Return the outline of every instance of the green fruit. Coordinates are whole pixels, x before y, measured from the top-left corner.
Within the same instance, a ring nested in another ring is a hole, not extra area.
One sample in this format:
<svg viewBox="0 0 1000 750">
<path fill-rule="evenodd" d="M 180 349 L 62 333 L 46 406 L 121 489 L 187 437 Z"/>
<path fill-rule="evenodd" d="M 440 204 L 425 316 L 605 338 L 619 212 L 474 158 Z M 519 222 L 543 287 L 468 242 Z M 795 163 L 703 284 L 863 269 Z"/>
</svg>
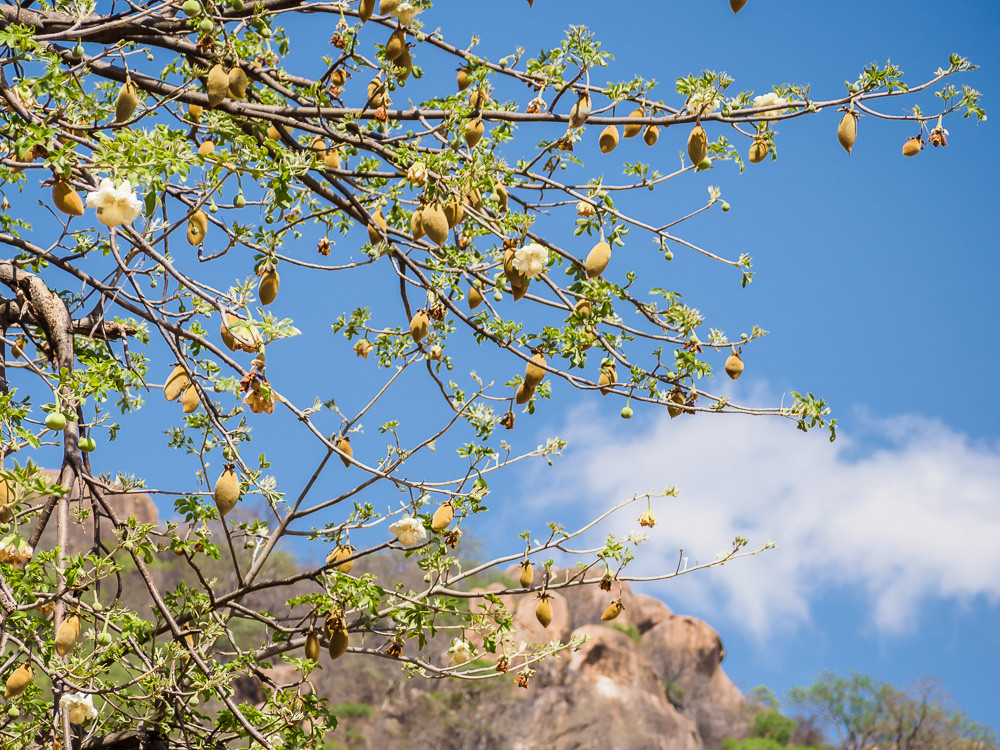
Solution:
<svg viewBox="0 0 1000 750">
<path fill-rule="evenodd" d="M 96 442 L 93 437 L 87 437 L 79 438 L 78 446 L 81 451 L 88 452 L 93 452 L 96 448 Z"/>
<path fill-rule="evenodd" d="M 721 206 L 721 210 L 724 212 L 728 212 L 731 208 L 729 203 L 724 201 Z"/>
<path fill-rule="evenodd" d="M 190 17 L 202 14 L 202 7 L 198 0 L 186 0 L 181 7 L 183 12 Z"/>
<path fill-rule="evenodd" d="M 200 21 L 199 25 L 199 29 L 202 33 L 207 34 L 211 33 L 215 27 L 213 22 L 210 19 L 206 18 Z"/>
<path fill-rule="evenodd" d="M 85 51 L 82 43 L 78 42 L 72 50 L 73 57 L 76 59 L 81 59 L 84 55 Z"/>
<path fill-rule="evenodd" d="M 100 632 L 97 637 L 97 641 L 100 646 L 109 646 L 112 641 L 112 637 L 110 633 L 104 632 Z"/>
<path fill-rule="evenodd" d="M 712 163 L 710 159 L 706 157 L 699 162 L 696 166 L 697 171 L 702 171 L 708 169 L 712 167 Z"/>
<path fill-rule="evenodd" d="M 242 193 L 238 193 L 234 200 L 234 206 L 237 208 L 243 208 L 246 204 L 246 199 Z"/>
<path fill-rule="evenodd" d="M 627 406 L 622 408 L 620 415 L 624 419 L 630 419 L 634 413 L 631 407 Z"/>
<path fill-rule="evenodd" d="M 231 7 L 236 10 L 243 10 L 245 6 L 243 0 L 232 0 Z"/>
<path fill-rule="evenodd" d="M 55 431 L 61 431 L 65 429 L 66 425 L 66 418 L 61 412 L 54 412 L 49 414 L 48 414 L 45 420 L 45 426 L 49 429 Z"/>
</svg>

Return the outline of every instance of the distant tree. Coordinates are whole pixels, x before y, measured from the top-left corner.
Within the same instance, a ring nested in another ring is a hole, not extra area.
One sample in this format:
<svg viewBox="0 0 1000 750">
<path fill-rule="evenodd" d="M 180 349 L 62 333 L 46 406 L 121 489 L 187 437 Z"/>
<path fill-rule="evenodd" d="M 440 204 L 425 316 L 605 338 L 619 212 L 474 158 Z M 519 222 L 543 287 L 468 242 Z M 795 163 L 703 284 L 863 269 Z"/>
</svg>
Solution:
<svg viewBox="0 0 1000 750">
<path fill-rule="evenodd" d="M 884 750 L 989 750 L 996 747 L 996 735 L 992 730 L 969 719 L 965 712 L 952 706 L 936 682 L 927 678 L 905 691 L 863 674 L 853 673 L 848 677 L 826 671 L 812 686 L 794 689 L 789 693 L 792 704 L 821 718 L 836 729 L 841 739 L 844 750 L 863 750 L 874 746 Z"/>
</svg>

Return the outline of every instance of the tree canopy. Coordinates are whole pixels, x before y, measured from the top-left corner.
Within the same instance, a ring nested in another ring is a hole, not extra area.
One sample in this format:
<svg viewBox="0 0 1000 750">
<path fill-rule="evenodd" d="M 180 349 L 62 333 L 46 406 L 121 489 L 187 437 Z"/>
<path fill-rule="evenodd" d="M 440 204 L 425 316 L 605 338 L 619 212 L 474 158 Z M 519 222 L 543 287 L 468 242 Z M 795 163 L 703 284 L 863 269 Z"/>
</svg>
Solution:
<svg viewBox="0 0 1000 750">
<path fill-rule="evenodd" d="M 683 251 L 732 268 L 735 292 L 753 281 L 752 257 L 687 241 L 683 223 L 708 211 L 729 211 L 718 187 L 698 189 L 697 207 L 661 217 L 637 213 L 638 197 L 712 168 L 738 173 L 778 154 L 778 125 L 813 116 L 831 119 L 830 147 L 851 151 L 859 129 L 884 119 L 913 122 L 903 155 L 946 146 L 948 115 L 983 118 L 978 92 L 960 81 L 974 66 L 956 54 L 922 80 L 908 81 L 895 65 L 871 65 L 834 93 L 791 82 L 755 96 L 722 72 L 681 72 L 669 88 L 641 75 L 623 78 L 590 30 L 574 26 L 550 48 L 490 60 L 448 41 L 446 20 L 427 0 L 314 3 L 301 0 L 78 3 L 48 0 L 1 7 L 0 136 L 3 140 L 0 281 L 2 479 L 0 501 L 0 664 L 10 708 L 0 730 L 5 749 L 109 735 L 142 726 L 176 747 L 314 747 L 337 719 L 321 697 L 296 688 L 269 690 L 259 705 L 236 701 L 231 683 L 244 674 L 267 682 L 264 665 L 285 660 L 303 675 L 350 649 L 437 678 L 530 680 L 533 663 L 567 644 L 518 644 L 499 593 L 472 589 L 494 570 L 520 565 L 519 594 L 537 596 L 536 615 L 544 628 L 559 588 L 598 584 L 608 592 L 608 620 L 621 612 L 616 593 L 641 534 L 582 544 L 614 513 L 633 512 L 642 527 L 655 525 L 654 493 L 612 501 L 602 516 L 512 539 L 509 554 L 474 564 L 460 558 L 463 519 L 489 512 L 492 476 L 527 459 L 550 459 L 564 447 L 559 437 L 526 449 L 516 430 L 561 387 L 619 400 L 626 420 L 636 408 L 664 407 L 672 418 L 710 412 L 770 415 L 835 432 L 827 404 L 812 393 L 794 393 L 789 405 L 761 408 L 734 403 L 711 385 L 713 376 L 740 377 L 743 350 L 767 333 L 756 325 L 731 338 L 648 269 Z M 117 441 L 145 440 L 171 469 L 171 485 L 153 487 L 129 472 L 95 472 Z M 113 498 L 142 492 L 172 499 L 177 518 L 163 527 L 122 515 Z M 136 425 L 157 394 L 177 404 L 164 435 L 151 436 Z M 276 439 L 295 445 L 301 464 L 280 475 L 269 472 L 268 444 Z M 378 576 L 363 564 L 388 553 L 421 575 Z M 665 579 L 755 552 L 741 537 L 717 561 L 661 573 Z M 74 523 L 103 518 L 82 550 L 67 543 Z M 674 168 L 659 168 L 635 150 L 640 148 L 681 151 Z M 294 545 L 326 561 L 293 569 L 284 553 Z M 316 349 L 334 346 L 344 362 L 333 371 L 316 365 Z M 58 476 L 39 471 L 39 459 L 59 451 Z M 905 116 L 883 112 L 899 98 L 912 107 Z M 556 572 L 555 557 L 579 567 Z"/>
</svg>

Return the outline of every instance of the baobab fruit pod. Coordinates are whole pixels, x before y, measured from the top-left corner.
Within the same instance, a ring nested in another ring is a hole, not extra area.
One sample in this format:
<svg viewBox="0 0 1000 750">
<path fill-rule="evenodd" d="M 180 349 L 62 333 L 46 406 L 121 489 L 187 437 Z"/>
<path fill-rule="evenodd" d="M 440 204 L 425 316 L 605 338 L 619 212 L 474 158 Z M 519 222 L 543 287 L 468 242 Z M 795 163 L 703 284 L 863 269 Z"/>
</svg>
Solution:
<svg viewBox="0 0 1000 750">
<path fill-rule="evenodd" d="M 215 148 L 214 142 L 210 140 L 206 140 L 199 145 L 198 151 L 199 155 L 205 156 L 213 152 Z"/>
<path fill-rule="evenodd" d="M 165 382 L 163 392 L 167 401 L 176 401 L 183 393 L 190 383 L 188 376 L 185 370 L 182 366 L 178 365 L 173 369 Z"/>
<path fill-rule="evenodd" d="M 418 343 L 427 335 L 429 328 L 429 319 L 425 311 L 421 310 L 414 314 L 409 324 L 409 330 L 414 341 Z"/>
<path fill-rule="evenodd" d="M 481 139 L 484 133 L 484 125 L 481 118 L 478 118 L 468 123 L 465 128 L 465 141 L 470 148 L 476 146 Z"/>
<path fill-rule="evenodd" d="M 734 13 L 738 13 L 746 4 L 747 0 L 730 0 L 730 4 L 732 9 Z"/>
<path fill-rule="evenodd" d="M 337 447 L 344 455 L 340 457 L 345 467 L 350 467 L 351 463 L 350 459 L 353 458 L 353 450 L 349 439 L 347 436 L 340 438 L 336 444 Z"/>
<path fill-rule="evenodd" d="M 198 246 L 203 242 L 207 233 L 208 223 L 207 215 L 200 209 L 193 213 L 189 219 L 186 235 L 188 243 L 194 246 Z"/>
<path fill-rule="evenodd" d="M 193 104 L 188 104 L 188 119 L 194 123 L 198 123 L 204 110 L 201 105 Z"/>
<path fill-rule="evenodd" d="M 119 91 L 116 101 L 116 110 L 115 123 L 123 123 L 131 117 L 137 107 L 138 101 L 135 85 L 128 79 Z"/>
<path fill-rule="evenodd" d="M 320 654 L 320 642 L 318 634 L 310 630 L 306 637 L 305 645 L 304 649 L 306 658 L 314 662 L 318 662 Z"/>
<path fill-rule="evenodd" d="M 521 568 L 519 576 L 519 582 L 522 588 L 532 588 L 534 580 L 533 564 L 526 560 L 521 563 Z"/>
<path fill-rule="evenodd" d="M 631 138 L 637 136 L 642 131 L 643 127 L 641 124 L 626 124 L 623 129 L 623 134 L 625 138 Z M 645 117 L 644 109 L 640 108 L 632 112 L 629 116 L 631 118 Z"/>
<path fill-rule="evenodd" d="M 406 48 L 405 40 L 405 36 L 401 29 L 396 29 L 391 35 L 385 46 L 385 58 L 391 62 L 396 62 L 404 52 Z"/>
<path fill-rule="evenodd" d="M 328 651 L 331 659 L 335 660 L 341 657 L 347 651 L 349 643 L 349 634 L 345 626 L 341 623 L 330 632 Z"/>
<path fill-rule="evenodd" d="M 4 695 L 5 699 L 9 699 L 18 695 L 24 692 L 30 683 L 33 676 L 33 669 L 26 663 L 16 669 L 8 678 L 6 682 Z"/>
<path fill-rule="evenodd" d="M 360 0 L 359 9 L 359 15 L 362 22 L 363 23 L 367 22 L 374 13 L 378 0 Z"/>
<path fill-rule="evenodd" d="M 329 148 L 324 152 L 323 157 L 324 166 L 329 169 L 339 169 L 341 164 L 339 150 L 336 148 Z"/>
<path fill-rule="evenodd" d="M 457 71 L 457 86 L 459 91 L 464 91 L 471 84 L 471 78 L 468 69 L 462 68 Z"/>
<path fill-rule="evenodd" d="M 738 379 L 744 370 L 744 364 L 739 355 L 734 352 L 727 358 L 725 365 L 725 371 L 730 378 L 734 380 Z"/>
<path fill-rule="evenodd" d="M 924 146 L 921 139 L 919 136 L 908 139 L 904 144 L 902 151 L 903 155 L 908 157 L 912 157 L 918 154 Z"/>
<path fill-rule="evenodd" d="M 224 313 L 223 321 L 220 325 L 220 335 L 225 346 L 232 352 L 236 352 L 239 347 L 234 335 L 229 330 L 228 325 L 236 321 L 236 318 L 228 313 Z"/>
<path fill-rule="evenodd" d="M 235 507 L 241 496 L 239 480 L 232 466 L 228 465 L 220 475 L 215 485 L 214 492 L 214 498 L 221 516 L 223 517 Z"/>
<path fill-rule="evenodd" d="M 182 409 L 185 414 L 190 414 L 197 410 L 197 409 L 200 404 L 200 399 L 196 388 L 193 384 L 189 383 L 182 396 Z"/>
<path fill-rule="evenodd" d="M 650 125 L 644 130 L 643 139 L 647 146 L 653 147 L 658 139 L 659 128 L 655 125 Z"/>
<path fill-rule="evenodd" d="M 707 155 L 707 133 L 699 123 L 692 130 L 689 135 L 687 143 L 687 149 L 689 157 L 693 164 L 697 165 L 705 159 Z"/>
<path fill-rule="evenodd" d="M 228 87 L 227 92 L 230 97 L 236 99 L 243 99 L 246 95 L 248 80 L 244 71 L 238 67 L 233 67 L 228 74 Z"/>
<path fill-rule="evenodd" d="M 356 550 L 353 546 L 339 544 L 330 552 L 326 560 L 327 564 L 335 567 L 342 573 L 349 574 L 353 567 L 354 560 L 350 559 Z"/>
<path fill-rule="evenodd" d="M 680 388 L 676 387 L 669 392 L 667 400 L 668 404 L 667 408 L 670 418 L 675 418 L 684 412 L 685 400 L 683 392 Z"/>
<path fill-rule="evenodd" d="M 543 367 L 546 362 L 544 355 L 540 352 L 536 352 L 531 359 L 526 365 L 524 382 L 529 388 L 534 389 L 541 383 L 547 371 Z"/>
<path fill-rule="evenodd" d="M 279 275 L 273 266 L 269 266 L 261 276 L 258 289 L 258 295 L 262 304 L 266 306 L 271 304 L 275 299 L 278 293 L 280 280 Z"/>
<path fill-rule="evenodd" d="M 444 502 L 439 505 L 432 517 L 431 527 L 433 531 L 440 532 L 448 528 L 454 516 L 454 506 L 449 502 Z"/>
<path fill-rule="evenodd" d="M 425 236 L 422 224 L 422 215 L 423 209 L 419 207 L 411 216 L 411 236 L 415 241 L 420 239 Z"/>
<path fill-rule="evenodd" d="M 383 235 L 387 227 L 387 223 L 380 208 L 371 217 L 371 221 L 367 227 L 369 239 L 372 244 L 380 244 L 383 240 Z"/>
<path fill-rule="evenodd" d="M 599 138 L 599 146 L 602 153 L 609 153 L 616 148 L 619 142 L 619 134 L 617 128 L 613 125 L 608 125 L 602 132 Z"/>
<path fill-rule="evenodd" d="M 79 637 L 80 633 L 80 619 L 75 615 L 71 615 L 62 622 L 56 632 L 54 644 L 56 653 L 61 656 L 65 656 L 72 652 Z"/>
<path fill-rule="evenodd" d="M 572 108 L 569 117 L 569 126 L 571 129 L 580 127 L 585 124 L 591 113 L 591 99 L 588 92 L 581 93 L 578 99 Z"/>
<path fill-rule="evenodd" d="M 616 369 L 613 364 L 602 367 L 598 382 L 602 395 L 606 395 L 610 392 L 611 388 L 617 381 L 617 376 Z"/>
<path fill-rule="evenodd" d="M 423 208 L 421 216 L 421 225 L 426 236 L 439 246 L 443 245 L 447 241 L 449 230 L 448 221 L 444 211 L 439 202 L 434 202 Z"/>
<path fill-rule="evenodd" d="M 448 228 L 451 229 L 458 225 L 464 218 L 464 207 L 461 201 L 456 197 L 445 204 L 443 210 L 446 220 Z"/>
<path fill-rule="evenodd" d="M 620 600 L 611 603 L 602 614 L 601 621 L 610 621 L 616 619 L 624 609 Z"/>
<path fill-rule="evenodd" d="M 210 69 L 207 79 L 207 83 L 206 87 L 209 105 L 212 108 L 218 106 L 227 96 L 229 92 L 229 77 L 222 64 L 217 64 Z"/>
<path fill-rule="evenodd" d="M 476 89 L 470 93 L 469 98 L 470 106 L 475 110 L 482 110 L 488 101 L 489 98 L 488 93 L 485 89 Z"/>
<path fill-rule="evenodd" d="M 57 179 L 53 185 L 52 194 L 53 204 L 62 212 L 72 216 L 81 216 L 84 212 L 84 206 L 81 198 L 64 179 Z"/>
<path fill-rule="evenodd" d="M 838 127 L 837 134 L 839 142 L 850 155 L 857 136 L 857 120 L 856 116 L 853 112 L 849 111 L 844 114 Z"/>
<path fill-rule="evenodd" d="M 553 614 L 552 606 L 550 600 L 549 595 L 543 592 L 539 594 L 535 612 L 536 618 L 543 628 L 547 628 L 550 624 L 552 620 Z"/>
<path fill-rule="evenodd" d="M 483 299 L 482 293 L 476 286 L 471 287 L 467 298 L 470 309 L 475 309 L 482 303 Z"/>
<path fill-rule="evenodd" d="M 507 213 L 509 200 L 508 192 L 504 186 L 497 183 L 495 192 L 498 205 L 498 213 Z"/>
<path fill-rule="evenodd" d="M 528 402 L 534 393 L 534 388 L 527 386 L 523 381 L 518 387 L 515 396 L 515 402 L 520 405 L 522 405 Z"/>
<path fill-rule="evenodd" d="M 766 140 L 759 138 L 755 138 L 749 150 L 749 161 L 752 163 L 760 163 L 766 157 L 769 152 L 769 147 Z"/>
<path fill-rule="evenodd" d="M 390 15 L 396 10 L 401 0 L 381 0 L 380 5 L 380 15 Z"/>
<path fill-rule="evenodd" d="M 611 251 L 610 245 L 606 242 L 602 241 L 594 245 L 585 262 L 586 273 L 589 279 L 599 276 L 605 270 L 609 263 Z"/>
</svg>

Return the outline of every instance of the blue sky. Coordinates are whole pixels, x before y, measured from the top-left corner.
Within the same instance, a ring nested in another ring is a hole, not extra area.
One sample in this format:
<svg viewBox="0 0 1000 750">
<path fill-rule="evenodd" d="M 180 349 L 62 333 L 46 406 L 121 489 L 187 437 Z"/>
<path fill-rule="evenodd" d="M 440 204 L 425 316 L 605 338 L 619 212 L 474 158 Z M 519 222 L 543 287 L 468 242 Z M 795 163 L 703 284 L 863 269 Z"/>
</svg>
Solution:
<svg viewBox="0 0 1000 750">
<path fill-rule="evenodd" d="M 727 647 L 727 673 L 744 690 L 763 683 L 778 691 L 810 682 L 823 669 L 858 670 L 901 685 L 932 673 L 975 720 L 1000 728 L 1000 619 L 1000 442 L 996 334 L 1000 259 L 995 220 L 1000 148 L 993 121 L 950 120 L 948 149 L 928 149 L 912 160 L 899 153 L 913 125 L 862 120 L 852 156 L 844 153 L 834 137 L 839 114 L 827 112 L 777 126 L 781 159 L 750 167 L 744 175 L 727 166 L 690 176 L 635 203 L 638 214 L 676 216 L 704 203 L 708 185 L 720 186 L 731 212 L 710 212 L 685 226 L 682 234 L 698 244 L 754 255 L 756 279 L 743 291 L 732 271 L 680 250 L 669 266 L 630 255 L 657 284 L 671 285 L 731 336 L 757 323 L 772 333 L 745 351 L 746 372 L 738 384 L 712 384 L 751 404 L 776 405 L 791 390 L 808 390 L 826 397 L 839 421 L 841 438 L 832 445 L 822 436 L 804 436 L 786 421 L 703 415 L 679 421 L 640 407 L 630 423 L 617 418 L 622 403 L 588 396 L 560 384 L 534 417 L 521 416 L 512 438 L 528 448 L 555 432 L 571 440 L 565 459 L 512 472 L 494 491 L 499 507 L 491 526 L 473 527 L 492 553 L 508 552 L 528 525 L 539 534 L 546 520 L 579 521 L 583 515 L 653 486 L 678 485 L 682 495 L 657 509 L 660 522 L 643 550 L 635 572 L 662 570 L 683 546 L 692 557 L 710 558 L 738 532 L 779 543 L 768 555 L 649 589 L 679 612 L 703 616 L 719 630 Z M 420 18 L 460 47 L 479 32 L 484 56 L 557 45 L 569 24 L 587 24 L 616 58 L 605 78 L 626 79 L 637 73 L 660 80 L 658 95 L 678 106 L 673 79 L 705 69 L 724 70 L 737 79 L 732 89 L 763 93 L 782 82 L 809 83 L 816 98 L 835 98 L 873 60 L 899 63 L 911 83 L 923 82 L 956 51 L 983 67 L 959 80 L 980 90 L 989 113 L 1000 82 L 1000 7 L 994 3 L 753 0 L 735 17 L 724 0 L 681 3 L 534 2 L 442 1 Z M 293 317 L 306 336 L 269 351 L 269 375 L 280 391 L 311 401 L 317 376 L 326 379 L 343 403 L 360 402 L 368 371 L 328 329 L 336 314 L 380 298 L 378 269 L 341 281 L 283 271 L 277 313 Z M 129 471 L 168 485 L 187 470 L 162 463 L 163 427 L 175 416 L 154 393 L 143 417 L 122 420 L 138 437 L 94 458 L 98 471 Z M 275 473 L 288 491 L 317 450 L 290 442 L 296 422 L 277 413 L 260 429 L 256 443 L 275 461 Z M 640 144 L 626 144 L 666 172 L 684 145 L 687 129 L 667 129 L 652 152 Z M 302 73 L 316 73 L 315 50 L 332 32 L 324 28 L 294 39 L 293 53 Z M 439 72 L 450 87 L 450 63 L 418 48 L 417 60 L 429 73 L 397 98 L 413 97 Z M 587 171 L 616 176 L 616 162 L 586 153 Z M 487 370 L 499 360 L 485 352 L 455 369 Z M 398 402 L 415 417 L 424 412 L 419 396 Z M 539 137 L 524 129 L 518 155 L 529 152 Z M 246 267 L 220 269 L 220 279 L 250 275 Z M 375 451 L 380 436 L 371 428 L 359 442 Z M 503 382 L 513 371 L 508 361 L 489 376 Z M 305 238 L 302 257 L 314 259 L 312 238 Z M 881 111 L 902 115 L 901 99 Z M 350 243 L 342 240 L 334 252 L 351 254 Z M 377 325 L 402 324 L 384 316 Z"/>
</svg>

